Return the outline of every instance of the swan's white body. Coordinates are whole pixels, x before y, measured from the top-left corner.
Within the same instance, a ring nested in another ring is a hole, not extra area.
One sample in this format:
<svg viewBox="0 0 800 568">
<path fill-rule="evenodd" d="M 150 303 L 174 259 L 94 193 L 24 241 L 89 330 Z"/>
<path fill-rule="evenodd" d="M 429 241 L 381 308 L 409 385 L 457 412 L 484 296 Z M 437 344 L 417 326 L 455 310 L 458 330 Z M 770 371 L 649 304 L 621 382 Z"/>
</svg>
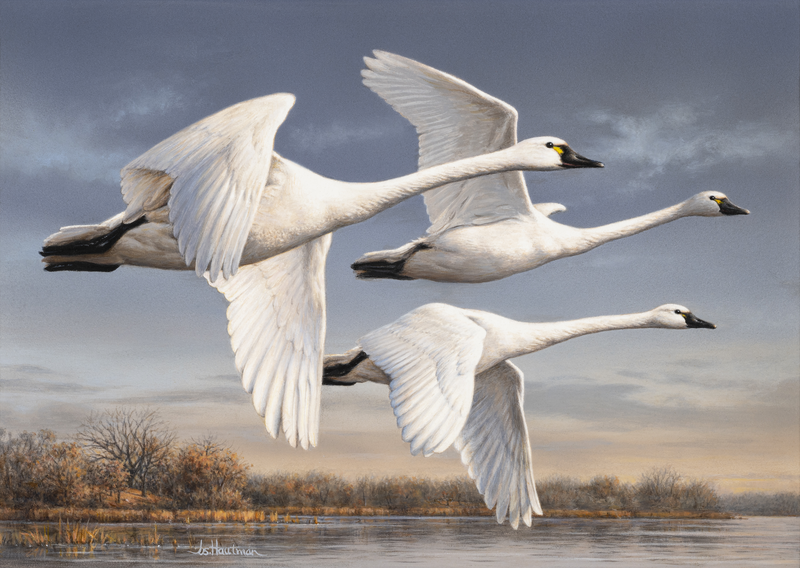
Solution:
<svg viewBox="0 0 800 568">
<path fill-rule="evenodd" d="M 720 217 L 735 214 L 748 214 L 747 210 L 735 207 L 722 192 L 707 191 L 698 194 L 676 205 L 645 215 L 598 227 L 581 228 L 565 225 L 550 219 L 549 215 L 566 209 L 563 205 L 552 203 L 532 205 L 530 213 L 482 225 L 462 225 L 445 229 L 438 233 L 423 237 L 397 249 L 368 253 L 354 263 L 353 268 L 361 278 L 424 279 L 443 282 L 467 282 L 474 283 L 492 281 L 530 270 L 555 260 L 584 253 L 608 242 L 630 236 L 672 221 L 689 216 Z"/>
<path fill-rule="evenodd" d="M 319 425 L 319 404 L 325 325 L 324 268 L 333 230 L 365 220 L 403 200 L 440 185 L 497 172 L 525 169 L 553 170 L 578 166 L 552 147 L 569 148 L 561 139 L 547 137 L 530 139 L 497 152 L 471 157 L 388 181 L 369 183 L 348 183 L 325 178 L 273 152 L 274 135 L 295 102 L 293 94 L 276 94 L 235 104 L 188 127 L 160 143 L 122 169 L 122 194 L 128 208 L 100 225 L 67 226 L 45 240 L 42 254 L 49 270 L 85 270 L 110 271 L 123 264 L 164 269 L 193 269 L 230 300 L 228 329 L 243 384 L 273 438 L 282 430 L 291 445 L 316 445 Z"/>
<path fill-rule="evenodd" d="M 446 304 L 427 304 L 408 313 L 397 320 L 362 337 L 358 346 L 345 354 L 325 357 L 326 382 L 348 384 L 365 381 L 389 384 L 390 400 L 404 441 L 409 442 L 412 454 L 441 452 L 454 444 L 489 508 L 496 507 L 496 518 L 501 524 L 507 517 L 512 527 L 517 528 L 520 518 L 530 527 L 532 514 L 542 514 L 534 483 L 530 446 L 523 408 L 524 384 L 522 372 L 507 360 L 583 335 L 616 329 L 715 327 L 691 315 L 686 307 L 670 304 L 642 313 L 587 318 L 563 322 L 523 323 L 483 311 L 457 308 Z"/>
<path fill-rule="evenodd" d="M 426 236 L 397 249 L 367 253 L 351 266 L 362 278 L 424 279 L 447 282 L 484 282 L 499 279 L 535 268 L 553 260 L 586 252 L 604 243 L 643 231 L 678 218 L 692 215 L 715 216 L 746 212 L 732 205 L 722 212 L 720 200 L 726 200 L 724 194 L 711 192 L 700 194 L 682 203 L 655 213 L 602 227 L 583 229 L 563 225 L 548 218 L 553 212 L 566 209 L 558 204 L 531 204 L 522 172 L 516 171 L 474 178 L 439 187 L 423 194 L 431 224 Z M 516 145 L 517 113 L 512 107 L 452 76 L 409 59 L 377 51 L 375 59 L 365 59 L 369 69 L 362 72 L 365 84 L 383 98 L 416 127 L 419 134 L 419 170 L 466 157 L 495 151 Z"/>
</svg>

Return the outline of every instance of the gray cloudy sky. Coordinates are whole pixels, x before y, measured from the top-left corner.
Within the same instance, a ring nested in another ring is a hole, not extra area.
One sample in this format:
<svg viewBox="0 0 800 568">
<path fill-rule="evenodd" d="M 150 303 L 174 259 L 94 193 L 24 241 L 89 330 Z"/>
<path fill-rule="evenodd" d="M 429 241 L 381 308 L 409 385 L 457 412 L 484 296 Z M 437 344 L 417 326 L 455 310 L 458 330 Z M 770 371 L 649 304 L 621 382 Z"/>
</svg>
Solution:
<svg viewBox="0 0 800 568">
<path fill-rule="evenodd" d="M 276 137 L 277 152 L 326 176 L 352 181 L 382 180 L 415 171 L 418 146 L 413 128 L 360 82 L 361 58 L 377 48 L 405 55 L 458 76 L 518 108 L 520 137 L 551 134 L 568 140 L 579 153 L 606 162 L 606 169 L 525 174 L 534 203 L 556 201 L 569 207 L 558 221 L 583 227 L 604 224 L 671 205 L 703 190 L 724 191 L 734 203 L 752 210 L 750 217 L 686 219 L 499 282 L 471 285 L 355 280 L 348 265 L 364 252 L 395 247 L 423 234 L 428 224 L 421 198 L 414 198 L 362 224 L 336 232 L 328 264 L 328 353 L 351 348 L 359 336 L 426 302 L 441 301 L 534 322 L 646 310 L 666 302 L 678 302 L 718 325 L 717 331 L 623 331 L 577 339 L 516 361 L 526 374 L 526 407 L 537 476 L 613 474 L 629 479 L 650 467 L 670 463 L 689 476 L 706 476 L 724 489 L 800 489 L 800 263 L 799 2 L 635 1 L 287 2 L 0 2 L 0 426 L 16 431 L 51 428 L 68 437 L 89 412 L 126 404 L 159 408 L 185 439 L 217 433 L 260 470 L 322 469 L 350 475 L 396 473 L 442 475 L 463 472 L 454 451 L 434 458 L 412 458 L 395 427 L 385 388 L 373 385 L 324 391 L 321 443 L 308 453 L 269 438 L 237 379 L 226 332 L 225 299 L 193 274 L 124 268 L 110 274 L 44 272 L 37 253 L 43 239 L 62 225 L 98 222 L 122 210 L 118 170 L 142 152 L 181 128 L 232 103 L 278 91 L 294 92 L 298 101 Z"/>
</svg>

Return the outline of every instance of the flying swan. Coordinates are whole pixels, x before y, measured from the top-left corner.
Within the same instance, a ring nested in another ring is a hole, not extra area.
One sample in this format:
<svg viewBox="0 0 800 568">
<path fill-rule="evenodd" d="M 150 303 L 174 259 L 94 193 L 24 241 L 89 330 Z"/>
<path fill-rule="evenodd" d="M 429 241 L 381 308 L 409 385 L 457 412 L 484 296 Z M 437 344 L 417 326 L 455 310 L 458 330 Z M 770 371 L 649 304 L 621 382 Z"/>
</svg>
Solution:
<svg viewBox="0 0 800 568">
<path fill-rule="evenodd" d="M 325 358 L 324 385 L 351 385 L 361 381 L 389 384 L 391 404 L 404 441 L 410 443 L 410 453 L 428 455 L 443 451 L 454 444 L 489 509 L 496 507 L 496 519 L 501 524 L 507 518 L 513 528 L 517 529 L 520 518 L 530 527 L 532 514 L 542 514 L 534 483 L 530 446 L 523 408 L 523 374 L 509 359 L 540 350 L 575 337 L 608 330 L 647 328 L 687 329 L 692 328 L 715 328 L 714 324 L 698 319 L 684 306 L 667 304 L 643 313 L 594 317 L 562 322 L 523 323 L 483 311 L 457 308 L 446 304 L 427 304 L 404 315 L 394 322 L 369 333 L 360 339 L 358 345 L 343 355 L 330 355 Z"/>
<path fill-rule="evenodd" d="M 65 227 L 45 240 L 41 255 L 48 271 L 112 271 L 122 265 L 178 270 L 193 270 L 228 298 L 228 330 L 242 383 L 271 436 L 276 437 L 281 429 L 291 446 L 317 444 L 325 330 L 324 268 L 333 230 L 365 220 L 410 197 L 438 186 L 488 174 L 514 170 L 557 170 L 598 164 L 573 153 L 562 140 L 551 137 L 532 138 L 495 152 L 459 160 L 388 181 L 368 183 L 350 183 L 324 178 L 273 152 L 274 136 L 296 100 L 292 94 L 281 93 L 241 102 L 201 120 L 156 145 L 121 169 L 121 188 L 126 210 L 100 224 Z"/>
<path fill-rule="evenodd" d="M 677 205 L 651 214 L 596 228 L 574 228 L 548 219 L 551 214 L 566 209 L 558 203 L 531 204 L 522 172 L 508 171 L 445 185 L 425 193 L 424 198 L 431 224 L 426 236 L 397 249 L 367 253 L 351 265 L 359 278 L 423 279 L 445 282 L 487 282 L 530 270 L 553 260 L 586 252 L 609 241 L 626 237 L 685 216 L 722 216 L 748 214 L 747 210 L 735 206 L 721 192 L 703 192 Z M 364 58 L 368 68 L 362 71 L 363 82 L 415 126 L 419 135 L 419 168 L 423 171 L 439 164 L 513 146 L 516 142 L 517 113 L 514 108 L 455 77 L 402 56 L 376 51 L 375 58 Z M 553 142 L 553 149 L 567 154 L 571 151 Z"/>
</svg>

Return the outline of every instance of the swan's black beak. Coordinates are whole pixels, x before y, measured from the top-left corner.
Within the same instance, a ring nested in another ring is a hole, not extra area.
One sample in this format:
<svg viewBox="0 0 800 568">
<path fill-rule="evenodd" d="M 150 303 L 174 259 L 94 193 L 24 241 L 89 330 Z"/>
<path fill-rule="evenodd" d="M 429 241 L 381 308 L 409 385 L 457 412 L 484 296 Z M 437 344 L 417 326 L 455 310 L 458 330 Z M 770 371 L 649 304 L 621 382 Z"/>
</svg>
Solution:
<svg viewBox="0 0 800 568">
<path fill-rule="evenodd" d="M 564 144 L 555 147 L 561 156 L 561 166 L 567 168 L 604 168 L 604 163 L 592 160 L 591 160 L 574 152 L 568 145 Z"/>
<path fill-rule="evenodd" d="M 716 325 L 712 323 L 702 320 L 698 318 L 689 312 L 683 314 L 688 328 L 704 328 L 715 329 Z"/>
<path fill-rule="evenodd" d="M 715 199 L 719 207 L 720 212 L 724 215 L 748 215 L 750 212 L 747 210 L 739 207 L 730 202 L 727 197 L 723 198 L 719 198 Z"/>
</svg>

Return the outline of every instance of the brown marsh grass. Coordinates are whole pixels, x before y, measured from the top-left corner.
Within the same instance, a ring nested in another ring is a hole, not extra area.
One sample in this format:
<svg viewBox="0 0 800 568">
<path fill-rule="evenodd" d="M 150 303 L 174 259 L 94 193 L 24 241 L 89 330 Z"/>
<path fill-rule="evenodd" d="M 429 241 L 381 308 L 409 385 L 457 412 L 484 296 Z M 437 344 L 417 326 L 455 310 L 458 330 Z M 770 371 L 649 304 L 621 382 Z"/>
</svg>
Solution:
<svg viewBox="0 0 800 568">
<path fill-rule="evenodd" d="M 107 531 L 102 527 L 96 527 L 90 528 L 89 521 L 72 523 L 69 521 L 63 522 L 59 520 L 57 527 L 43 526 L 30 530 L 16 529 L 3 537 L 1 545 L 32 548 L 60 546 L 81 546 L 80 551 L 93 551 L 97 547 L 111 544 L 120 545 L 131 545 L 143 547 L 158 547 L 163 545 L 163 536 L 159 535 L 157 525 L 154 524 L 152 530 L 138 531 L 133 536 L 127 531 L 122 532 L 111 530 Z"/>
</svg>

